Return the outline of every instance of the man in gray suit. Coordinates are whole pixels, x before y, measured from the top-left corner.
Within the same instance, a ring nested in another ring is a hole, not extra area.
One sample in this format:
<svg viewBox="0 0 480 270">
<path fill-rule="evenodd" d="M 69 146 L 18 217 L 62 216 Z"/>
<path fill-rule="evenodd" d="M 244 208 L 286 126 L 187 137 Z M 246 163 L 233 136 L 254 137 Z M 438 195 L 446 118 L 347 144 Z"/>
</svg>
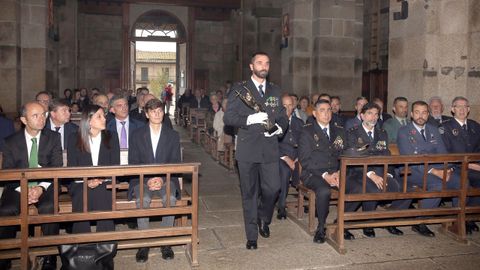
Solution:
<svg viewBox="0 0 480 270">
<path fill-rule="evenodd" d="M 397 139 L 397 134 L 400 127 L 407 125 L 410 121 L 407 116 L 408 110 L 408 100 L 404 97 L 396 97 L 394 100 L 393 107 L 392 112 L 393 110 L 394 116 L 383 123 L 383 128 L 387 132 L 390 143 L 396 143 Z"/>
</svg>

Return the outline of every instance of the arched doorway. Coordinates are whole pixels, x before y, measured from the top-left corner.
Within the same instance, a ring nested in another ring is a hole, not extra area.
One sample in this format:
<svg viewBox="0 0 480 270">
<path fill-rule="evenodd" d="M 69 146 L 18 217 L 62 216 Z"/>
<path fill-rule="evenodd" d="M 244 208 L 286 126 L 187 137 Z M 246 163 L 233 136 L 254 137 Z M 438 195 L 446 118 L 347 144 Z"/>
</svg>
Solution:
<svg viewBox="0 0 480 270">
<path fill-rule="evenodd" d="M 183 23 L 172 13 L 162 10 L 151 10 L 139 16 L 132 27 L 130 35 L 130 88 L 135 89 L 142 87 L 148 87 L 153 94 L 159 98 L 166 97 L 161 94 L 167 85 L 173 89 L 171 113 L 174 110 L 175 96 L 184 92 L 186 85 L 186 80 L 187 34 Z"/>
</svg>

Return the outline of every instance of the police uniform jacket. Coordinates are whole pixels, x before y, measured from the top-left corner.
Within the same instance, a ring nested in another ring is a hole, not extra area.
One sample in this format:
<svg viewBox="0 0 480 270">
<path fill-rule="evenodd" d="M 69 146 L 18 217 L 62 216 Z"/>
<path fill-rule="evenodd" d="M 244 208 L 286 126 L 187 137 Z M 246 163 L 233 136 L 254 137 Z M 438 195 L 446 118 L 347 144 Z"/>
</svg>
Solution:
<svg viewBox="0 0 480 270">
<path fill-rule="evenodd" d="M 286 131 L 284 136 L 279 139 L 280 156 L 287 156 L 294 160 L 298 157 L 298 143 L 300 136 L 301 131 L 303 127 L 303 121 L 292 114 L 292 116 L 289 125 Z"/>
<path fill-rule="evenodd" d="M 234 85 L 228 95 L 228 105 L 224 117 L 224 124 L 238 128 L 237 138 L 236 157 L 237 161 L 246 162 L 263 163 L 278 162 L 280 156 L 277 136 L 267 137 L 264 136 L 265 129 L 263 125 L 259 124 L 247 125 L 247 120 L 248 116 L 256 112 L 244 103 L 237 94 L 244 96 L 249 91 L 257 103 L 261 104 L 268 116 L 269 120 L 273 123 L 277 123 L 282 129 L 285 134 L 288 126 L 288 119 L 284 108 L 281 103 L 281 91 L 279 87 L 267 81 L 264 98 L 260 95 L 252 79 L 248 80 Z"/>
<path fill-rule="evenodd" d="M 369 156 L 389 156 L 391 155 L 390 151 L 388 147 L 388 136 L 385 130 L 375 126 L 373 133 L 373 140 L 371 140 L 362 125 L 352 128 L 347 131 L 347 148 L 359 149 L 366 146 L 366 150 L 362 154 Z M 383 166 L 369 166 L 367 171 L 374 171 L 378 175 L 382 176 L 384 172 Z M 389 173 L 393 174 L 393 170 L 389 168 Z M 359 169 L 363 172 L 363 167 Z"/>
<path fill-rule="evenodd" d="M 339 157 L 343 151 L 346 145 L 344 128 L 329 124 L 330 135 L 328 139 L 327 135 L 321 130 L 321 128 L 316 121 L 311 125 L 304 127 L 300 136 L 299 147 L 299 160 L 302 167 L 302 179 L 305 179 L 313 175 L 320 177 L 325 172 L 332 173 L 338 171 L 339 167 Z"/>
<path fill-rule="evenodd" d="M 399 151 L 401 155 L 442 154 L 446 154 L 447 152 L 445 145 L 437 127 L 426 123 L 424 127 L 426 140 L 422 137 L 421 133 L 417 130 L 412 122 L 411 122 L 405 126 L 403 126 L 398 130 L 397 140 Z M 424 169 L 424 165 L 414 165 L 410 167 L 412 171 L 412 175 L 421 176 L 423 177 Z M 429 168 L 443 169 L 443 165 L 429 164 Z"/>
<path fill-rule="evenodd" d="M 450 153 L 480 153 L 480 124 L 473 120 L 467 119 L 467 130 L 464 130 L 456 120 L 453 118 L 443 123 L 443 133 L 442 137 L 444 142 L 447 149 Z"/>
</svg>

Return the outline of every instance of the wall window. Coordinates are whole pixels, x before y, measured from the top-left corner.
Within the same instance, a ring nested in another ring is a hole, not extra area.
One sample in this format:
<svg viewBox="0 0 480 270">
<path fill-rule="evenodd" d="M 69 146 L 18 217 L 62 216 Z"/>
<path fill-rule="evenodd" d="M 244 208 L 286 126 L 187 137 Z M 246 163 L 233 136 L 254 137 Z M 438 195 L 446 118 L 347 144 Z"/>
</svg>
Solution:
<svg viewBox="0 0 480 270">
<path fill-rule="evenodd" d="M 169 77 L 169 68 L 162 68 L 162 73 L 167 77 Z"/>
<path fill-rule="evenodd" d="M 148 68 L 146 67 L 142 67 L 141 70 L 141 80 L 144 81 L 148 81 Z"/>
</svg>

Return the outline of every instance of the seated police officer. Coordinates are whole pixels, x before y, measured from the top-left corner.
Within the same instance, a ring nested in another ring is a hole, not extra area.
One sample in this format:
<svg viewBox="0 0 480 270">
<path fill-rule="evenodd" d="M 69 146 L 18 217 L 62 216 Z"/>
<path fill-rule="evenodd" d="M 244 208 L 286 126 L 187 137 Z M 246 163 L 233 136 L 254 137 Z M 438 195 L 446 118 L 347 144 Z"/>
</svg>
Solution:
<svg viewBox="0 0 480 270">
<path fill-rule="evenodd" d="M 324 243 L 326 238 L 325 229 L 325 224 L 329 209 L 329 204 L 332 188 L 338 189 L 339 185 L 339 157 L 346 146 L 346 140 L 343 128 L 330 124 L 332 114 L 330 102 L 326 100 L 320 99 L 316 103 L 313 111 L 313 115 L 316 121 L 312 124 L 305 126 L 300 136 L 299 145 L 299 160 L 302 167 L 302 176 L 305 186 L 315 191 L 316 197 L 315 203 L 318 217 L 318 226 L 313 241 L 316 243 Z M 358 203 L 345 203 L 345 212 L 352 212 L 357 208 Z M 356 186 L 346 186 L 346 193 L 359 193 L 360 189 Z M 354 236 L 346 229 L 344 232 L 344 238 L 348 240 L 353 240 Z"/>
<path fill-rule="evenodd" d="M 454 98 L 452 102 L 452 112 L 455 118 L 443 121 L 443 132 L 442 136 L 446 147 L 449 153 L 480 153 L 480 124 L 473 120 L 467 118 L 470 111 L 469 101 L 464 97 L 459 96 Z M 468 178 L 470 186 L 477 188 L 480 188 L 480 165 L 478 162 L 469 164 L 468 169 Z M 468 221 L 466 224 L 466 230 L 469 235 L 474 231 L 479 231 L 479 227 L 472 221 Z M 480 206 L 480 197 L 473 197 L 468 199 L 467 204 L 469 206 Z"/>
<path fill-rule="evenodd" d="M 388 145 L 388 136 L 385 130 L 378 127 L 377 123 L 381 109 L 377 104 L 371 102 L 363 106 L 360 113 L 362 124 L 347 131 L 347 147 L 354 149 L 366 149 L 360 154 L 368 156 L 389 156 L 390 152 Z M 393 168 L 389 168 L 387 176 L 386 183 L 384 177 L 384 168 L 382 164 L 378 166 L 368 166 L 367 172 L 366 193 L 377 193 L 386 188 L 388 192 L 397 192 L 401 190 L 398 181 L 392 176 L 394 175 Z M 356 185 L 361 190 L 363 175 L 363 167 L 356 167 L 348 170 L 347 185 Z M 392 202 L 391 209 L 407 209 L 410 204 L 410 200 L 399 200 Z M 374 211 L 377 205 L 377 201 L 368 201 L 362 203 L 363 211 Z M 387 231 L 395 235 L 403 235 L 403 232 L 393 226 L 391 227 L 386 227 Z M 363 228 L 364 235 L 368 237 L 375 237 L 375 232 L 373 228 Z"/>
</svg>

